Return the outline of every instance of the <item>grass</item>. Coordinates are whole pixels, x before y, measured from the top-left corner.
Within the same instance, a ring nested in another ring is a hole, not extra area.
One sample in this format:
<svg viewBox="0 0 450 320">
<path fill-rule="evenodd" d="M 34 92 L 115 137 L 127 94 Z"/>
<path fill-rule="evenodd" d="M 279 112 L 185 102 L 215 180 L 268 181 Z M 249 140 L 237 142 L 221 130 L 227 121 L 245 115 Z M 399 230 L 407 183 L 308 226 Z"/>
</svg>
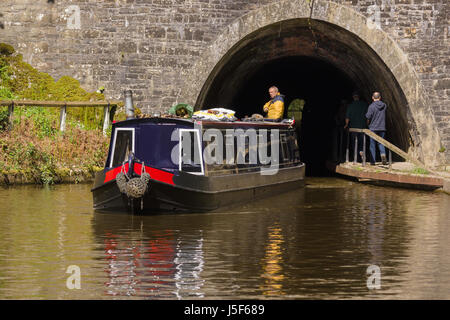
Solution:
<svg viewBox="0 0 450 320">
<path fill-rule="evenodd" d="M 430 172 L 428 170 L 418 167 L 415 168 L 410 171 L 410 172 L 414 174 L 430 174 Z"/>
</svg>

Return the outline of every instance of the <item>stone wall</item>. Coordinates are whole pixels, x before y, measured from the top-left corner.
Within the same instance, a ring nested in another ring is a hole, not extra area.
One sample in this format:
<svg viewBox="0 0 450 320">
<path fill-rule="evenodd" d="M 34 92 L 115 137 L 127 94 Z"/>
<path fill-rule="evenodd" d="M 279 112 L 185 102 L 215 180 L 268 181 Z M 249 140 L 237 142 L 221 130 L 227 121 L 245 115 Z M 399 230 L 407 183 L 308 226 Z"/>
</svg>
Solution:
<svg viewBox="0 0 450 320">
<path fill-rule="evenodd" d="M 213 42 L 233 21 L 263 7 L 280 2 L 267 0 L 51 0 L 1 0 L 0 5 L 0 41 L 11 44 L 24 55 L 25 60 L 42 71 L 47 72 L 56 78 L 66 75 L 78 78 L 86 89 L 92 90 L 105 85 L 107 97 L 121 99 L 124 88 L 132 88 L 137 105 L 148 112 L 166 110 L 172 103 L 185 101 L 182 92 L 187 78 L 180 75 L 196 73 L 194 66 Z M 449 24 L 450 2 L 446 0 L 338 0 L 334 1 L 292 0 L 292 4 L 302 6 L 328 2 L 350 8 L 360 14 L 372 28 L 383 30 L 406 55 L 416 74 L 428 108 L 433 110 L 429 122 L 438 129 L 442 146 L 446 148 L 444 161 L 450 163 L 450 28 Z"/>
<path fill-rule="evenodd" d="M 195 0 L 191 1 L 175 0 L 81 0 L 77 1 L 57 0 L 53 3 L 46 0 L 2 0 L 0 4 L 1 20 L 4 26 L 0 37 L 1 41 L 12 44 L 23 54 L 26 61 L 57 78 L 64 75 L 70 75 L 80 80 L 87 89 L 95 89 L 101 85 L 105 86 L 107 95 L 113 98 L 119 98 L 124 88 L 132 88 L 136 102 L 141 106 L 157 110 L 171 105 L 176 99 L 182 80 L 179 76 L 181 69 L 189 69 L 205 47 L 217 34 L 222 28 L 239 16 L 261 4 L 261 1 L 228 0 L 216 1 Z"/>
</svg>

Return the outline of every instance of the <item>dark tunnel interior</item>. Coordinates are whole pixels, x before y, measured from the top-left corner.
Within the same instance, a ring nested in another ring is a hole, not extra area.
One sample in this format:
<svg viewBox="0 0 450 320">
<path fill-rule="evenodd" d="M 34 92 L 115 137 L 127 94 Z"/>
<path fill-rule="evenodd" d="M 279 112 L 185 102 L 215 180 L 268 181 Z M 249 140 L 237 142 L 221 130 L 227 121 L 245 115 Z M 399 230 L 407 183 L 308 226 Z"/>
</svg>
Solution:
<svg viewBox="0 0 450 320">
<path fill-rule="evenodd" d="M 307 165 L 307 174 L 314 175 L 326 175 L 330 173 L 325 169 L 324 161 L 330 157 L 332 137 L 335 123 L 334 118 L 339 108 L 340 101 L 344 99 L 350 101 L 352 93 L 356 88 L 355 84 L 341 71 L 331 64 L 316 58 L 301 56 L 285 57 L 268 62 L 260 66 L 233 98 L 231 105 L 238 118 L 242 118 L 246 115 L 250 116 L 254 113 L 263 114 L 262 107 L 270 98 L 268 94 L 268 88 L 273 85 L 279 88 L 281 94 L 285 96 L 285 109 L 284 116 L 287 117 L 287 110 L 290 103 L 297 98 L 305 100 L 305 105 L 302 120 L 302 124 L 299 142 L 302 159 Z"/>
<path fill-rule="evenodd" d="M 342 28 L 319 21 L 312 21 L 311 28 L 307 27 L 304 19 L 294 19 L 260 29 L 242 40 L 223 57 L 211 74 L 202 89 L 196 104 L 201 108 L 223 107 L 235 110 L 238 119 L 256 113 L 264 115 L 262 110 L 264 103 L 270 100 L 268 90 L 270 86 L 276 86 L 285 97 L 285 118 L 291 101 L 297 98 L 305 100 L 299 143 L 302 161 L 306 163 L 306 174 L 310 176 L 324 176 L 332 174 L 326 169 L 326 161 L 334 159 L 336 153 L 332 143 L 337 140 L 335 120 L 341 101 L 345 99 L 349 104 L 352 100 L 352 91 L 359 91 L 362 100 L 370 104 L 372 92 L 379 91 L 390 108 L 387 117 L 387 139 L 406 151 L 410 141 L 406 99 L 398 84 L 390 71 L 374 51 L 360 39 Z"/>
</svg>

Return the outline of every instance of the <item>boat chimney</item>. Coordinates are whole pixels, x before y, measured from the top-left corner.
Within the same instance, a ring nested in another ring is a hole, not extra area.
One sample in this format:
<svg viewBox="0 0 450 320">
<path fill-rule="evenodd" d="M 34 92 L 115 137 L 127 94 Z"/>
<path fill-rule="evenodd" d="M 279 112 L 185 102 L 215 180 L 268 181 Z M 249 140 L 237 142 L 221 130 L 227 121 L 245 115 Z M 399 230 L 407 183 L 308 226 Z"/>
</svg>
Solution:
<svg viewBox="0 0 450 320">
<path fill-rule="evenodd" d="M 125 107 L 126 119 L 133 119 L 135 118 L 135 114 L 132 95 L 132 90 L 125 90 L 124 94 L 125 96 Z"/>
</svg>

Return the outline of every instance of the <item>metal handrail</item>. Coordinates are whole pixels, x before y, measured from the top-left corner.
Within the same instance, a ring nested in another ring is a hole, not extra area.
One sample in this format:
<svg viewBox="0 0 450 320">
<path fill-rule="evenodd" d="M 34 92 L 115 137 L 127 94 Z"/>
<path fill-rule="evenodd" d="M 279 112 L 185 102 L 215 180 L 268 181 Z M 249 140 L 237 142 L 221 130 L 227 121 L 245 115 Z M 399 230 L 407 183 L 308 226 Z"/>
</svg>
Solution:
<svg viewBox="0 0 450 320">
<path fill-rule="evenodd" d="M 350 143 L 349 134 L 351 132 L 356 132 L 363 133 L 363 151 L 362 164 L 364 168 L 366 161 L 366 135 L 380 143 L 387 148 L 389 152 L 388 159 L 389 165 L 389 169 L 393 168 L 392 167 L 392 154 L 391 150 L 398 155 L 404 159 L 413 163 L 418 166 L 426 169 L 430 171 L 425 165 L 416 159 L 415 159 L 391 143 L 379 136 L 371 130 L 367 129 L 363 129 L 349 128 L 347 136 L 346 157 L 346 162 L 349 162 L 349 147 Z M 357 155 L 358 137 L 356 134 L 355 138 L 354 153 L 354 158 L 353 162 L 356 163 L 357 161 Z"/>
</svg>

